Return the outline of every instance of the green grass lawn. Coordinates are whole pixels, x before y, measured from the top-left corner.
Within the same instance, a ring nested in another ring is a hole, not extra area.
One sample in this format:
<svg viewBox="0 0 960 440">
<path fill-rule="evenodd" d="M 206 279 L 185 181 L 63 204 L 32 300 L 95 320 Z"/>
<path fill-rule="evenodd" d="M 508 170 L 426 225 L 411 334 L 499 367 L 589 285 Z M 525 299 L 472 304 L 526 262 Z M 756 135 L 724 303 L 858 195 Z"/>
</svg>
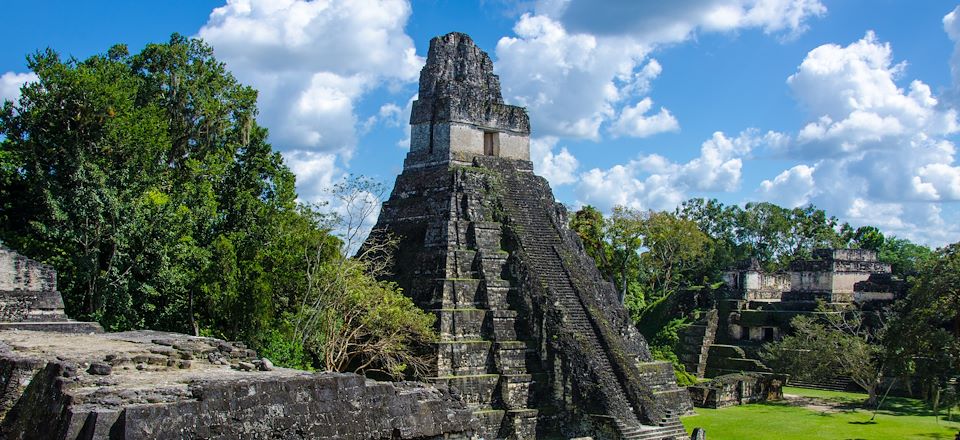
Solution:
<svg viewBox="0 0 960 440">
<path fill-rule="evenodd" d="M 859 408 L 866 396 L 862 394 L 825 391 L 786 387 L 784 393 L 819 399 L 823 405 L 814 408 L 792 405 L 785 402 L 772 402 L 717 409 L 696 408 L 696 414 L 681 418 L 690 432 L 695 427 L 705 428 L 708 440 L 828 439 L 945 439 L 952 440 L 960 429 L 960 423 L 947 421 L 944 414 L 938 422 L 920 400 L 889 397 L 874 421 L 870 421 L 873 412 Z M 954 420 L 960 420 L 955 412 Z"/>
</svg>

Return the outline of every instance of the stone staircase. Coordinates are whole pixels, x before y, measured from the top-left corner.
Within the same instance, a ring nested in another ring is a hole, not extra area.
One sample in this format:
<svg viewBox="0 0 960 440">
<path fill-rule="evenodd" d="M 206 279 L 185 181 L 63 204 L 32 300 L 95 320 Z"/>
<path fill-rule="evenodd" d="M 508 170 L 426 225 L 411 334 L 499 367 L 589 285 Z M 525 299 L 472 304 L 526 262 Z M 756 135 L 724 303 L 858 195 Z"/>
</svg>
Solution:
<svg viewBox="0 0 960 440">
<path fill-rule="evenodd" d="M 525 184 L 512 172 L 503 173 L 504 207 L 509 213 L 510 221 L 523 232 L 519 236 L 520 244 L 534 273 L 559 303 L 564 313 L 564 320 L 567 327 L 575 333 L 577 339 L 587 352 L 595 355 L 594 360 L 598 366 L 593 372 L 604 388 L 609 389 L 607 407 L 629 409 L 618 414 L 611 414 L 623 439 L 663 439 L 686 438 L 686 434 L 678 416 L 670 414 L 656 426 L 642 425 L 639 421 L 634 406 L 626 399 L 627 394 L 615 372 L 608 349 L 603 342 L 603 337 L 575 289 L 560 250 L 564 245 L 558 228 L 545 210 L 534 189 Z"/>
<path fill-rule="evenodd" d="M 658 426 L 636 425 L 626 424 L 618 420 L 616 421 L 616 425 L 622 440 L 638 440 L 681 439 L 686 440 L 688 437 L 685 429 L 677 415 L 668 410 L 666 416 L 659 421 Z"/>
<path fill-rule="evenodd" d="M 852 379 L 848 377 L 838 377 L 824 378 L 814 381 L 802 381 L 791 379 L 789 379 L 787 384 L 788 386 L 804 388 L 834 391 L 848 391 L 852 388 L 854 388 Z"/>
<path fill-rule="evenodd" d="M 446 221 L 445 266 L 441 271 L 446 277 L 436 279 L 432 296 L 439 307 L 432 310 L 438 317 L 440 340 L 437 344 L 436 376 L 428 379 L 434 383 L 448 385 L 461 396 L 480 421 L 481 428 L 477 434 L 483 438 L 531 439 L 535 437 L 538 411 L 530 407 L 533 380 L 526 367 L 528 342 L 518 340 L 516 327 L 517 312 L 509 306 L 508 296 L 515 290 L 503 276 L 508 254 L 501 250 L 501 224 L 488 221 L 475 199 L 475 188 L 461 182 L 450 195 L 450 218 Z M 455 181 L 460 178 L 454 173 Z"/>
<path fill-rule="evenodd" d="M 714 343 L 718 324 L 718 314 L 716 309 L 711 309 L 703 317 L 684 329 L 680 333 L 681 340 L 680 359 L 683 363 L 687 372 L 695 375 L 700 378 L 705 377 L 709 355 L 710 346 Z"/>
</svg>

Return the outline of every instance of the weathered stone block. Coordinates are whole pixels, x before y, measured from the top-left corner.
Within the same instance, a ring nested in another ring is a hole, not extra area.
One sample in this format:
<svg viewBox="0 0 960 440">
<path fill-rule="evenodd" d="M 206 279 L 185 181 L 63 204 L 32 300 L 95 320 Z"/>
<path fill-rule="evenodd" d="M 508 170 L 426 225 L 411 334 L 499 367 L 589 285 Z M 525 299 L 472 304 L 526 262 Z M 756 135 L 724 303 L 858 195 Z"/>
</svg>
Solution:
<svg viewBox="0 0 960 440">
<path fill-rule="evenodd" d="M 497 370 L 505 374 L 522 374 L 526 372 L 525 360 L 527 347 L 522 341 L 497 341 L 495 349 L 495 359 Z"/>
<path fill-rule="evenodd" d="M 532 380 L 532 376 L 528 374 L 509 375 L 505 375 L 500 376 L 499 387 L 500 398 L 507 409 L 522 409 L 527 408 L 531 405 Z"/>
<path fill-rule="evenodd" d="M 435 312 L 440 316 L 438 320 L 440 328 L 439 330 L 440 336 L 446 340 L 478 340 L 482 338 L 484 322 L 487 319 L 488 311 L 479 309 L 442 309 Z"/>
<path fill-rule="evenodd" d="M 433 378 L 429 381 L 436 383 L 449 386 L 452 392 L 459 397 L 473 410 L 490 409 L 500 380 L 500 376 L 495 374 L 488 374 L 484 375 L 464 376 L 453 376 Z"/>
<path fill-rule="evenodd" d="M 445 341 L 437 344 L 437 370 L 440 377 L 456 375 L 479 375 L 491 373 L 489 369 L 492 343 L 488 341 Z"/>
<path fill-rule="evenodd" d="M 510 310 L 491 310 L 487 315 L 492 339 L 499 341 L 513 341 L 517 339 L 516 327 L 516 322 L 517 312 Z"/>
<path fill-rule="evenodd" d="M 481 294 L 481 280 L 473 279 L 443 279 L 437 281 L 439 291 L 439 295 L 434 295 L 442 298 L 442 306 L 447 309 L 458 308 L 475 308 L 482 305 L 484 300 Z"/>
</svg>

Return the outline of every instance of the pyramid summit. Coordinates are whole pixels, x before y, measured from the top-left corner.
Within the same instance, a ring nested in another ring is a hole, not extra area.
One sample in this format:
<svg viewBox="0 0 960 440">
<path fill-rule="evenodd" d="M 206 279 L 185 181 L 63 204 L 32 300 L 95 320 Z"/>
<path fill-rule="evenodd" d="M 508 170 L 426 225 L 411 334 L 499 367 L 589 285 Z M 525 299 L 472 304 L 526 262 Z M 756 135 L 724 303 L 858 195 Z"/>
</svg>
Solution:
<svg viewBox="0 0 960 440">
<path fill-rule="evenodd" d="M 557 203 L 546 180 L 534 174 L 529 157 L 530 122 L 524 108 L 504 104 L 491 59 L 465 34 L 453 33 L 431 39 L 427 63 L 421 72 L 419 99 L 413 104 L 411 148 L 389 200 L 384 203 L 371 240 L 386 232 L 400 238 L 390 277 L 420 307 L 436 314 L 441 340 L 433 346 L 431 382 L 448 386 L 464 400 L 478 421 L 478 437 L 520 439 L 554 437 L 578 437 L 638 439 L 677 439 L 688 438 L 678 416 L 692 408 L 687 390 L 677 387 L 671 363 L 653 361 L 646 342 L 636 329 L 612 286 L 603 279 L 576 234 L 569 229 L 565 207 Z"/>
<path fill-rule="evenodd" d="M 524 160 L 529 160 L 529 118 L 524 108 L 504 104 L 498 78 L 493 72 L 493 64 L 489 56 L 475 45 L 471 37 L 461 33 L 451 33 L 431 40 L 426 64 L 421 71 L 418 98 L 413 104 L 410 121 L 411 127 L 411 148 L 405 163 L 406 169 L 450 163 L 469 164 L 473 157 L 484 155 Z"/>
</svg>

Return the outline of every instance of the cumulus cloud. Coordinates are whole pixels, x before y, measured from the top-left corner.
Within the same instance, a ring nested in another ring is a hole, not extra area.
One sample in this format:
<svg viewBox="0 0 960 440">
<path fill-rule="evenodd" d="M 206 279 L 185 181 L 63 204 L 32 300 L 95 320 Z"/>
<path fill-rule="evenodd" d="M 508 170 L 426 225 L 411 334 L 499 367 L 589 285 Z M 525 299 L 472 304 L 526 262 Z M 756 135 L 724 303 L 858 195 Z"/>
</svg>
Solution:
<svg viewBox="0 0 960 440">
<path fill-rule="evenodd" d="M 199 32 L 200 37 L 212 44 L 219 59 L 223 60 L 239 79 L 259 89 L 262 120 L 271 131 L 272 141 L 280 149 L 336 154 L 342 159 L 349 159 L 357 143 L 358 131 L 364 129 L 369 120 L 361 121 L 355 110 L 358 100 L 373 90 L 414 81 L 424 60 L 416 56 L 413 42 L 403 29 L 411 12 L 409 2 L 402 0 L 311 1 L 300 0 L 229 0 L 226 5 L 215 9 Z M 382 107 L 378 118 L 387 122 L 394 121 L 397 105 Z"/>
<path fill-rule="evenodd" d="M 623 109 L 619 117 L 613 124 L 610 131 L 615 135 L 623 135 L 641 138 L 648 137 L 658 133 L 675 131 L 679 131 L 679 124 L 675 117 L 665 108 L 661 107 L 658 113 L 647 115 L 654 102 L 648 97 L 643 99 L 634 106 L 628 106 Z"/>
<path fill-rule="evenodd" d="M 775 132 L 760 133 L 756 130 L 747 130 L 732 138 L 718 131 L 709 139 L 702 143 L 699 156 L 684 163 L 677 163 L 659 155 L 642 155 L 623 165 L 618 165 L 606 170 L 594 169 L 582 174 L 576 189 L 580 204 L 590 204 L 606 210 L 618 205 L 647 209 L 671 209 L 690 196 L 694 192 L 735 192 L 740 186 L 743 159 L 750 157 L 752 151 L 762 146 L 769 148 L 784 142 L 787 135 Z"/>
<path fill-rule="evenodd" d="M 548 180 L 553 187 L 572 183 L 576 181 L 576 172 L 579 166 L 579 161 L 564 147 L 557 153 L 554 152 L 558 139 L 555 137 L 531 138 L 531 156 L 536 172 Z"/>
<path fill-rule="evenodd" d="M 617 0 L 600 7 L 587 0 L 545 0 L 537 3 L 532 13 L 523 14 L 513 28 L 515 36 L 501 38 L 496 48 L 498 72 L 501 76 L 507 100 L 529 107 L 537 135 L 600 140 L 603 124 L 609 124 L 613 135 L 643 137 L 666 131 L 676 130 L 679 124 L 666 107 L 652 115 L 645 115 L 652 104 L 647 96 L 651 83 L 663 70 L 661 63 L 646 57 L 652 50 L 663 45 L 684 41 L 699 32 L 731 31 L 756 27 L 767 33 L 795 34 L 804 30 L 808 19 L 825 13 L 825 7 L 817 0 L 686 0 L 667 2 Z"/>
<path fill-rule="evenodd" d="M 827 44 L 811 50 L 786 83 L 812 119 L 799 130 L 795 140 L 778 150 L 787 157 L 805 162 L 761 183 L 758 192 L 766 198 L 792 205 L 813 203 L 855 224 L 872 224 L 893 233 L 930 243 L 943 244 L 943 238 L 952 233 L 955 242 L 958 228 L 946 224 L 937 203 L 960 200 L 960 170 L 955 161 L 955 145 L 947 138 L 959 130 L 957 112 L 941 104 L 928 85 L 919 80 L 913 80 L 904 88 L 897 84 L 905 72 L 906 62 L 894 62 L 891 45 L 880 41 L 869 31 L 863 38 L 846 46 Z M 944 21 L 949 34 L 951 19 L 949 15 Z"/>
<path fill-rule="evenodd" d="M 297 177 L 298 194 L 302 201 L 320 203 L 327 203 L 331 201 L 327 192 L 335 183 L 341 181 L 345 176 L 342 170 L 337 167 L 337 158 L 336 154 L 315 152 L 300 150 L 291 150 L 283 153 L 286 164 Z"/>
<path fill-rule="evenodd" d="M 788 207 L 795 207 L 808 204 L 815 187 L 813 176 L 814 167 L 801 164 L 784 171 L 778 175 L 772 180 L 765 180 L 761 182 L 760 192 L 765 200 L 769 200 Z"/>
<path fill-rule="evenodd" d="M 618 39 L 615 45 L 613 41 L 600 41 L 597 37 L 587 34 L 568 34 L 560 24 L 545 16 L 524 14 L 513 28 L 518 37 L 504 37 L 498 43 L 496 49 L 498 60 L 496 65 L 504 86 L 505 99 L 528 108 L 538 135 L 564 136 L 578 138 L 599 139 L 601 124 L 615 114 L 614 104 L 623 98 L 617 80 L 633 78 L 635 68 L 648 52 L 646 48 L 627 39 Z"/>
<path fill-rule="evenodd" d="M 16 101 L 20 96 L 20 90 L 23 85 L 29 82 L 37 81 L 38 79 L 37 75 L 32 72 L 21 73 L 11 72 L 7 72 L 0 76 L 0 103 L 5 100 Z"/>
</svg>

